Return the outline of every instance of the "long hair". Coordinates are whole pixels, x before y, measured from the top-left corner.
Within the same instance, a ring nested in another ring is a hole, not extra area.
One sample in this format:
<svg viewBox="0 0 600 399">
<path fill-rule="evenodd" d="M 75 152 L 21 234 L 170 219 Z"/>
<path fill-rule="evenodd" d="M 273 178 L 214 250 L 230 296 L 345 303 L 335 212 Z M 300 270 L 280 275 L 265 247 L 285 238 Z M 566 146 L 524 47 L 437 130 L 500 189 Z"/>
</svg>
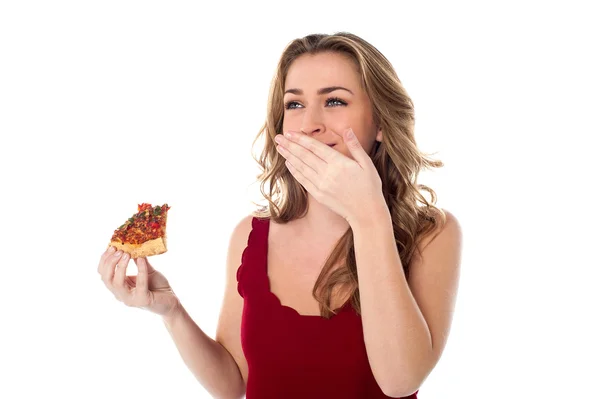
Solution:
<svg viewBox="0 0 600 399">
<path fill-rule="evenodd" d="M 333 52 L 345 55 L 355 62 L 360 73 L 362 86 L 370 99 L 375 125 L 382 129 L 383 140 L 374 144 L 370 156 L 382 181 L 382 191 L 392 219 L 395 240 L 406 278 L 408 278 L 410 262 L 418 248 L 418 239 L 445 223 L 445 215 L 435 204 L 437 200 L 435 192 L 427 186 L 416 183 L 421 169 L 443 167 L 443 162 L 429 158 L 417 148 L 414 133 L 414 106 L 390 62 L 374 46 L 357 36 L 344 31 L 332 35 L 313 34 L 291 41 L 283 51 L 270 87 L 266 121 L 253 142 L 252 148 L 261 137 L 265 138 L 263 150 L 259 158 L 253 157 L 260 166 L 261 172 L 257 177 L 262 195 L 269 204 L 254 211 L 253 215 L 260 218 L 270 218 L 278 223 L 284 223 L 305 216 L 308 210 L 308 194 L 302 185 L 298 183 L 285 166 L 285 159 L 277 152 L 274 137 L 282 132 L 284 112 L 284 88 L 286 76 L 293 61 L 303 54 L 316 54 L 326 52 Z M 319 303 L 322 317 L 329 318 L 336 312 L 331 307 L 333 291 L 349 292 L 353 307 L 360 315 L 360 299 L 352 229 L 348 230 L 337 243 L 322 269 L 313 289 L 313 296 Z M 431 198 L 430 202 L 421 194 L 421 190 L 427 191 Z M 344 267 L 333 267 L 343 262 Z"/>
</svg>

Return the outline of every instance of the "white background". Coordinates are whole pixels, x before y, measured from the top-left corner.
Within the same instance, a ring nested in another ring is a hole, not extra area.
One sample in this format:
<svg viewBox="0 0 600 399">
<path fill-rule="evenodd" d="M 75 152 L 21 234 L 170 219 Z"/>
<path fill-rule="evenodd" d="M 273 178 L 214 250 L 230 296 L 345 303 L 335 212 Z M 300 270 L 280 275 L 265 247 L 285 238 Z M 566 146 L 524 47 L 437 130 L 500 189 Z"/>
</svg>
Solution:
<svg viewBox="0 0 600 399">
<path fill-rule="evenodd" d="M 330 2 L 224 3 L 133 1 L 3 1 L 0 6 L 0 105 L 1 241 L 0 394 L 2 398 L 60 397 L 65 398 L 199 398 L 208 396 L 184 365 L 159 317 L 120 304 L 103 285 L 95 267 L 113 231 L 142 202 L 169 203 L 169 253 L 150 259 L 168 278 L 192 317 L 213 338 L 223 291 L 225 258 L 229 236 L 235 224 L 252 210 L 251 200 L 261 200 L 254 178 L 258 170 L 250 154 L 252 142 L 265 117 L 268 88 L 279 56 L 288 41 L 314 32 L 351 31 L 371 42 L 389 58 L 416 105 L 416 137 L 422 150 L 433 153 L 447 165 L 443 169 L 421 176 L 439 195 L 439 205 L 456 214 L 464 229 L 464 250 L 461 282 L 452 332 L 442 359 L 421 389 L 420 398 L 598 398 L 598 266 L 597 146 L 599 97 L 598 16 L 589 2 L 421 2 L 417 5 L 398 2 L 391 10 L 385 2 Z M 132 262 L 127 274 L 137 273 Z"/>
</svg>

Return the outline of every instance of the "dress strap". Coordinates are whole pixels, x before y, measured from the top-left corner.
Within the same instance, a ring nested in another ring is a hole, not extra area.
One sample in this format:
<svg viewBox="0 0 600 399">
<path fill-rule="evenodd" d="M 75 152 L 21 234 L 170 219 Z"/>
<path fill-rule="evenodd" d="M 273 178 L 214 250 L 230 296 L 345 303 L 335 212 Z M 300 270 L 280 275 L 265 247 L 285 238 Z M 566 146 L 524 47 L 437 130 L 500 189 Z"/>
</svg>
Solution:
<svg viewBox="0 0 600 399">
<path fill-rule="evenodd" d="M 238 283 L 237 288 L 239 294 L 245 298 L 249 294 L 268 291 L 268 278 L 266 272 L 267 256 L 268 234 L 270 219 L 253 217 L 252 220 L 252 228 L 248 236 L 247 245 L 242 254 L 241 259 L 241 263 L 237 270 L 236 277 Z"/>
</svg>

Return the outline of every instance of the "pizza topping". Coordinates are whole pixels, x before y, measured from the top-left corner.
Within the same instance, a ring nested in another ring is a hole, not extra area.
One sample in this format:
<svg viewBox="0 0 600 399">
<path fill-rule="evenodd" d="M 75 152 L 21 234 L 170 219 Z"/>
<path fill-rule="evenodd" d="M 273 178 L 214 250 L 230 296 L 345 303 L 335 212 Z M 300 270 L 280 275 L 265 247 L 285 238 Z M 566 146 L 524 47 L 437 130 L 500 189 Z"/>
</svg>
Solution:
<svg viewBox="0 0 600 399">
<path fill-rule="evenodd" d="M 166 223 L 167 211 L 171 208 L 166 204 L 154 207 L 146 203 L 138 205 L 138 212 L 131 217 L 121 226 L 115 231 L 111 240 L 123 243 L 136 244 L 141 244 L 147 241 L 164 236 L 166 232 Z"/>
</svg>

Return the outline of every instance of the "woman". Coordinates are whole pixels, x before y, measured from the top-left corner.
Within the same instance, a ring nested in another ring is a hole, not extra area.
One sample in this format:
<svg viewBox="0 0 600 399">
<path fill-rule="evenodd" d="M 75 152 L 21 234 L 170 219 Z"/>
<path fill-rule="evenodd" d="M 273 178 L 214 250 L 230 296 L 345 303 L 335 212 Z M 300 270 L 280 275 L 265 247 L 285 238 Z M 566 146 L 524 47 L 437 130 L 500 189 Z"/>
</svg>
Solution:
<svg viewBox="0 0 600 399">
<path fill-rule="evenodd" d="M 186 365 L 210 394 L 220 398 L 328 398 L 355 398 L 416 397 L 416 392 L 440 358 L 449 333 L 459 277 L 461 242 L 460 226 L 453 215 L 436 207 L 434 191 L 415 182 L 421 168 L 442 166 L 441 162 L 427 159 L 415 146 L 413 105 L 388 60 L 370 44 L 349 32 L 330 35 L 310 35 L 292 42 L 283 52 L 270 92 L 268 117 L 258 136 L 267 138 L 259 163 L 262 168 L 261 191 L 270 205 L 241 220 L 232 233 L 228 251 L 226 288 L 215 340 L 211 339 L 191 320 L 164 277 L 143 258 L 136 259 L 138 278 L 124 275 L 129 256 L 109 248 L 100 260 L 99 271 L 107 287 L 125 304 L 145 308 L 161 315 Z M 420 189 L 430 192 L 431 203 L 420 194 Z"/>
</svg>

